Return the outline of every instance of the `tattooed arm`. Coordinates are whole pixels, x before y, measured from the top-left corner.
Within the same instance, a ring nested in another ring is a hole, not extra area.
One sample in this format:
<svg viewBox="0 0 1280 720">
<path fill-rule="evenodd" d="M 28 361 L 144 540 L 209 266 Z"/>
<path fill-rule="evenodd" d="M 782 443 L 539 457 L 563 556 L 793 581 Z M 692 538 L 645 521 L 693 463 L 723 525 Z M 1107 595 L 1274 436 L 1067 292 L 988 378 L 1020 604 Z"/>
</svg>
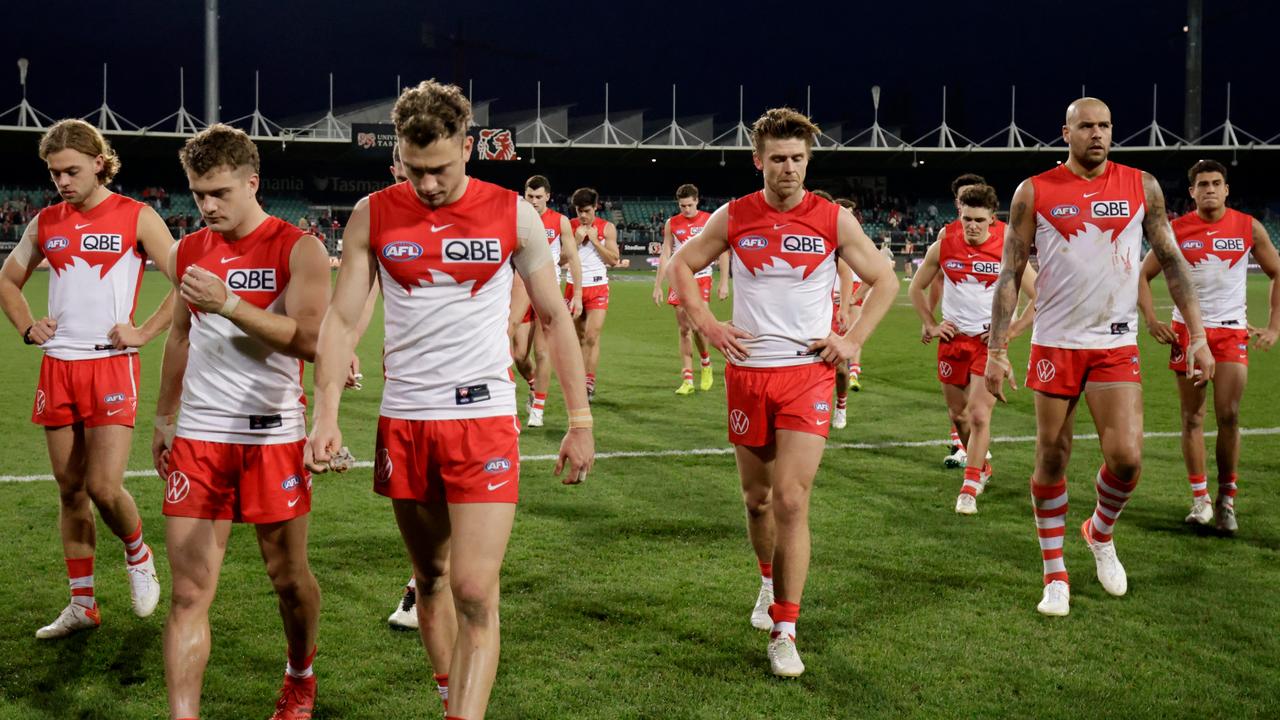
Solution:
<svg viewBox="0 0 1280 720">
<path fill-rule="evenodd" d="M 1029 179 L 1019 185 L 1012 198 L 1009 224 L 1006 229 L 1000 275 L 996 283 L 988 342 L 989 360 L 984 378 L 988 391 L 1004 402 L 1003 384 L 1005 377 L 1009 379 L 1011 388 L 1017 389 L 1008 357 L 1008 345 L 1010 325 L 1017 303 L 1020 287 L 1029 256 L 1031 243 L 1035 235 L 1034 187 Z"/>
<path fill-rule="evenodd" d="M 1182 315 L 1189 332 L 1190 346 L 1187 351 L 1188 359 L 1188 376 L 1194 376 L 1196 368 L 1200 368 L 1201 378 L 1197 384 L 1201 385 L 1212 379 L 1215 367 L 1214 361 L 1205 341 L 1205 333 L 1198 300 L 1188 264 L 1177 247 L 1174 233 L 1167 217 L 1163 193 L 1157 181 L 1149 173 L 1143 172 L 1142 178 L 1145 195 L 1146 212 L 1143 222 L 1144 235 L 1161 267 L 1171 296 Z"/>
</svg>

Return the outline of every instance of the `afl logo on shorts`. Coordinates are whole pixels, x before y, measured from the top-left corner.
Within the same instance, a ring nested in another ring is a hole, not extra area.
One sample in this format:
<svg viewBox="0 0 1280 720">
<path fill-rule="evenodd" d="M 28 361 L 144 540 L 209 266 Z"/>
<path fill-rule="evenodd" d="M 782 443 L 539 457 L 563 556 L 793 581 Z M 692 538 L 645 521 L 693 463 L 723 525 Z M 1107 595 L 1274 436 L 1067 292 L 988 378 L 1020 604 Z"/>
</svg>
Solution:
<svg viewBox="0 0 1280 720">
<path fill-rule="evenodd" d="M 281 485 L 282 490 L 289 491 L 295 490 L 301 483 L 299 476 L 295 474 L 290 476 L 283 481 Z"/>
<path fill-rule="evenodd" d="M 1073 217 L 1079 214 L 1080 211 L 1078 206 L 1074 205 L 1067 205 L 1058 205 L 1051 209 L 1050 214 L 1055 218 L 1066 218 Z"/>
<path fill-rule="evenodd" d="M 1047 383 L 1053 380 L 1056 375 L 1056 368 L 1050 360 L 1046 359 L 1040 359 L 1036 365 L 1036 371 L 1038 379 L 1042 382 Z"/>
<path fill-rule="evenodd" d="M 381 253 L 384 259 L 395 262 L 403 262 L 412 260 L 419 257 L 424 253 L 422 248 L 418 243 L 407 241 L 399 241 L 390 243 L 383 248 Z"/>
<path fill-rule="evenodd" d="M 735 434 L 742 435 L 748 431 L 749 427 L 749 420 L 746 414 L 742 410 L 735 409 L 730 413 L 729 422 L 731 431 Z"/>
<path fill-rule="evenodd" d="M 379 450 L 377 453 L 374 470 L 374 482 L 380 484 L 386 484 L 391 478 L 393 470 L 393 463 L 388 450 L 384 448 Z"/>
<path fill-rule="evenodd" d="M 69 239 L 64 236 L 57 236 L 47 239 L 44 245 L 44 250 L 47 252 L 62 250 L 69 247 Z"/>
<path fill-rule="evenodd" d="M 505 458 L 494 458 L 485 463 L 484 467 L 484 471 L 491 474 L 496 474 L 508 471 L 512 466 L 510 461 Z"/>
<path fill-rule="evenodd" d="M 814 404 L 814 410 L 820 412 L 830 412 L 830 406 L 828 402 L 824 401 L 819 401 Z"/>
<path fill-rule="evenodd" d="M 182 471 L 174 471 L 169 474 L 167 481 L 165 502 L 171 504 L 175 504 L 180 502 L 186 498 L 189 493 L 190 485 L 188 477 Z"/>
<path fill-rule="evenodd" d="M 45 393 L 42 389 L 38 389 L 36 394 L 35 407 L 36 414 L 41 414 L 45 411 L 47 404 L 47 397 Z"/>
<path fill-rule="evenodd" d="M 740 249 L 762 249 L 768 245 L 768 240 L 764 237 L 756 235 L 752 235 L 740 239 L 737 244 Z"/>
<path fill-rule="evenodd" d="M 116 404 L 124 401 L 126 398 L 125 394 L 121 393 L 113 393 L 105 396 L 103 400 L 104 404 Z"/>
<path fill-rule="evenodd" d="M 943 378 L 949 378 L 953 372 L 953 368 L 947 361 L 939 361 L 939 375 Z"/>
</svg>

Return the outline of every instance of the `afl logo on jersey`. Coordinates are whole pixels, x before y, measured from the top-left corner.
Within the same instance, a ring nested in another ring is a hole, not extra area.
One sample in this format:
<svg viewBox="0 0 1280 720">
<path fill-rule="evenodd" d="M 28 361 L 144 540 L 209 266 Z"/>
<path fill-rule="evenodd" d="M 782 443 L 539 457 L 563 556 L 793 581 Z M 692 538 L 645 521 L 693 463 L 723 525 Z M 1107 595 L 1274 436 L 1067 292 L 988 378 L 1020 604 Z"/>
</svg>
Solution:
<svg viewBox="0 0 1280 720">
<path fill-rule="evenodd" d="M 69 239 L 64 236 L 56 236 L 50 238 L 45 242 L 44 247 L 45 252 L 49 252 L 63 250 L 69 247 Z"/>
<path fill-rule="evenodd" d="M 275 268 L 259 268 L 255 269 L 233 269 L 227 273 L 226 284 L 234 290 L 243 291 L 260 291 L 273 292 L 277 291 L 276 272 Z"/>
<path fill-rule="evenodd" d="M 794 235 L 784 235 L 782 239 L 782 248 L 784 252 L 825 255 L 826 253 L 826 246 L 824 238 L 814 236 Z"/>
<path fill-rule="evenodd" d="M 112 252 L 117 253 L 121 251 L 122 245 L 122 236 L 119 234 L 83 234 L 81 237 L 81 251 L 88 252 Z"/>
<path fill-rule="evenodd" d="M 1199 240 L 1188 240 L 1181 243 L 1181 248 L 1185 250 L 1202 250 L 1205 244 Z"/>
<path fill-rule="evenodd" d="M 442 250 L 442 258 L 444 262 L 457 263 L 479 263 L 496 264 L 502 262 L 502 251 L 500 239 L 494 238 L 482 238 L 480 239 L 447 239 L 443 241 Z"/>
<path fill-rule="evenodd" d="M 1091 204 L 1091 213 L 1092 217 L 1097 219 L 1116 218 L 1125 218 L 1130 217 L 1130 206 L 1128 200 L 1110 201 L 1105 200 L 1103 201 L 1096 201 Z"/>
<path fill-rule="evenodd" d="M 952 259 L 947 261 L 943 264 L 946 269 L 958 271 L 963 271 L 965 268 L 965 262 Z"/>
<path fill-rule="evenodd" d="M 484 471 L 491 474 L 495 474 L 507 471 L 511 469 L 511 462 L 505 458 L 495 458 L 488 461 L 484 466 Z"/>
<path fill-rule="evenodd" d="M 1214 238 L 1212 242 L 1213 248 L 1216 251 L 1242 252 L 1245 248 L 1243 238 Z"/>
<path fill-rule="evenodd" d="M 1074 205 L 1065 205 L 1054 206 L 1049 213 L 1055 218 L 1066 218 L 1073 217 L 1079 214 L 1080 211 L 1078 206 Z"/>
<path fill-rule="evenodd" d="M 761 249 L 768 246 L 768 240 L 764 237 L 756 235 L 752 235 L 740 239 L 737 244 L 740 249 L 748 250 L 751 249 Z"/>
<path fill-rule="evenodd" d="M 383 248 L 381 253 L 384 259 L 395 262 L 403 262 L 412 260 L 420 257 L 423 253 L 423 249 L 418 243 L 407 241 L 399 241 L 390 243 Z"/>
</svg>

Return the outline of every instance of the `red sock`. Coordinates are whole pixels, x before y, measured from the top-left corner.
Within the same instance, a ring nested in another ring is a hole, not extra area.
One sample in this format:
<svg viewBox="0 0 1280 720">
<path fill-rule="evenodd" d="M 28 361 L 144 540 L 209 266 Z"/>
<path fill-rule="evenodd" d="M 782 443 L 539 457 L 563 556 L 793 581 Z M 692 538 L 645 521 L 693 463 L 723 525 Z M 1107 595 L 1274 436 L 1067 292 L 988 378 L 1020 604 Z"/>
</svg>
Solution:
<svg viewBox="0 0 1280 720">
<path fill-rule="evenodd" d="M 448 697 L 449 691 L 448 674 L 435 674 L 434 678 L 437 684 L 437 690 L 443 704 L 446 713 L 448 709 Z"/>
<path fill-rule="evenodd" d="M 683 382 L 692 383 L 693 373 L 692 369 L 686 368 L 682 371 Z"/>
<path fill-rule="evenodd" d="M 982 469 L 971 466 L 966 466 L 964 474 L 964 481 L 962 487 L 961 493 L 976 496 L 981 484 L 981 477 Z"/>
<path fill-rule="evenodd" d="M 773 576 L 773 566 L 771 562 L 758 561 L 759 569 L 762 579 L 772 580 Z"/>
<path fill-rule="evenodd" d="M 533 397 L 532 408 L 538 410 L 544 410 L 547 393 L 543 392 L 534 392 Z"/>
<path fill-rule="evenodd" d="M 1053 485 L 1039 485 L 1032 481 L 1031 486 L 1033 509 L 1043 564 L 1043 580 L 1045 585 L 1057 580 L 1068 582 L 1068 576 L 1063 559 L 1063 542 L 1065 534 L 1065 518 L 1068 508 L 1068 500 L 1066 478 Z"/>
<path fill-rule="evenodd" d="M 1104 465 L 1100 468 L 1096 478 L 1097 502 L 1091 521 L 1090 533 L 1094 542 L 1111 542 L 1115 522 L 1127 503 L 1137 483 L 1136 479 L 1130 483 L 1123 482 Z"/>
<path fill-rule="evenodd" d="M 837 392 L 836 405 L 836 409 L 847 409 L 847 404 L 848 390 L 842 390 Z"/>
<path fill-rule="evenodd" d="M 300 679 L 311 678 L 314 674 L 312 666 L 318 648 L 313 648 L 304 660 L 301 668 L 294 666 L 291 660 L 287 660 L 286 672 L 289 676 Z M 292 652 L 287 652 L 287 656 L 291 656 Z"/>
<path fill-rule="evenodd" d="M 800 612 L 800 604 L 784 601 L 776 601 L 770 606 L 769 613 L 775 624 L 770 636 L 775 638 L 785 633 L 794 639 L 795 635 L 795 628 Z"/>
<path fill-rule="evenodd" d="M 1234 501 L 1237 491 L 1237 483 L 1238 477 L 1236 473 L 1231 473 L 1224 478 L 1220 476 L 1218 485 L 1219 491 L 1218 496 L 1221 503 L 1234 508 Z"/>
<path fill-rule="evenodd" d="M 1206 475 L 1202 474 L 1188 474 L 1188 481 L 1193 493 L 1193 497 L 1196 501 L 1202 498 L 1208 499 L 1209 495 L 1207 488 L 1207 484 Z"/>
<path fill-rule="evenodd" d="M 72 603 L 88 608 L 96 607 L 94 588 L 94 556 L 83 558 L 65 558 L 68 573 Z"/>
<path fill-rule="evenodd" d="M 856 378 L 859 377 L 862 371 L 862 367 L 860 363 L 851 362 L 849 366 L 851 375 Z"/>
<path fill-rule="evenodd" d="M 143 532 L 141 519 L 139 519 L 137 526 L 133 533 L 121 538 L 125 546 L 127 563 L 128 565 L 132 566 L 140 564 L 146 561 L 150 558 L 150 554 L 149 550 L 143 541 Z"/>
<path fill-rule="evenodd" d="M 586 385 L 589 392 L 593 392 L 595 388 L 596 377 L 595 373 L 586 373 Z"/>
<path fill-rule="evenodd" d="M 700 352 L 700 363 L 702 367 L 711 367 L 711 359 L 709 354 L 705 352 Z"/>
</svg>

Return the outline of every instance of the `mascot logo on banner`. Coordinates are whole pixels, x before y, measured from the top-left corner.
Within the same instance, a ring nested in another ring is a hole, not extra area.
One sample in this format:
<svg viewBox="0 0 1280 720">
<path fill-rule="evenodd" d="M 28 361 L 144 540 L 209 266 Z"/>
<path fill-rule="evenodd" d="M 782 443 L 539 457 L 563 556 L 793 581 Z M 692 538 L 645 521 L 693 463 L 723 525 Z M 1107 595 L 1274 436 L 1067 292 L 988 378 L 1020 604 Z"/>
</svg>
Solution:
<svg viewBox="0 0 1280 720">
<path fill-rule="evenodd" d="M 516 153 L 514 138 L 510 129 L 492 128 L 480 128 L 477 135 L 477 159 L 484 160 L 513 161 L 519 159 Z"/>
</svg>

